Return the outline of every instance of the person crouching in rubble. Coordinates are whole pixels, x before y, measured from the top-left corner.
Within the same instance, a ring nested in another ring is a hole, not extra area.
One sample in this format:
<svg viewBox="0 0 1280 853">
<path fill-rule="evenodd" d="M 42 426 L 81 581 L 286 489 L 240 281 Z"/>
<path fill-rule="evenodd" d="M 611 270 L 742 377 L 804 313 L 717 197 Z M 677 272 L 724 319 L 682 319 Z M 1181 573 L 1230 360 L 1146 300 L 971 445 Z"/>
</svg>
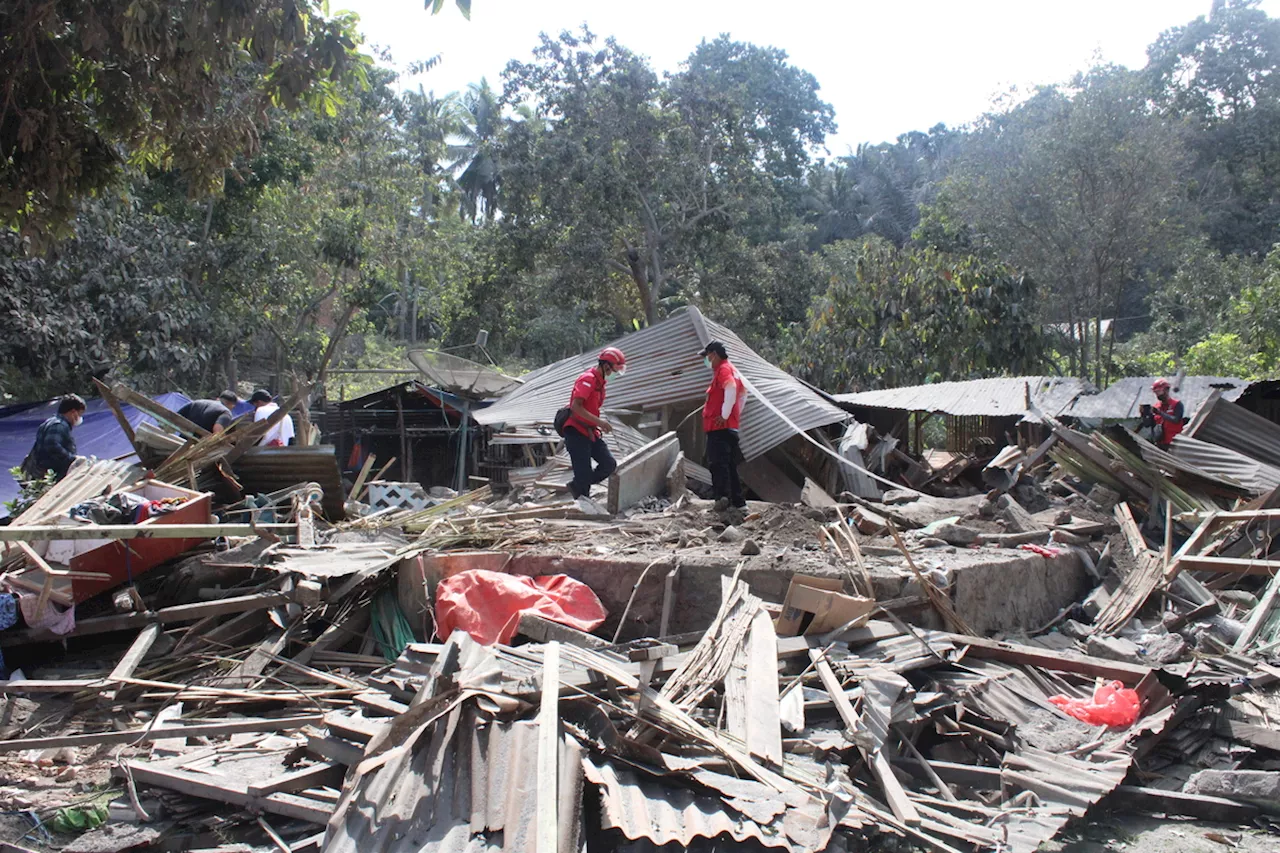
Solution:
<svg viewBox="0 0 1280 853">
<path fill-rule="evenodd" d="M 57 481 L 65 478 L 71 465 L 83 457 L 77 455 L 77 446 L 71 430 L 81 422 L 87 407 L 85 401 L 77 394 L 68 394 L 59 401 L 56 414 L 44 421 L 37 430 L 33 446 L 22 465 L 23 475 L 29 479 L 43 478 L 48 470 L 54 472 Z"/>
<path fill-rule="evenodd" d="M 730 363 L 725 345 L 719 341 L 710 341 L 700 354 L 713 374 L 703 411 L 703 425 L 706 438 L 706 452 L 712 479 L 712 488 L 716 511 L 746 507 L 738 472 L 738 465 L 743 459 L 739 441 L 740 418 L 746 396 L 745 385 L 734 365 Z"/>
<path fill-rule="evenodd" d="M 289 445 L 295 435 L 294 426 L 291 416 L 286 414 L 283 418 L 268 431 L 259 442 L 260 446 L 280 447 Z M 268 419 L 279 410 L 279 405 L 273 401 L 270 393 L 263 389 L 258 389 L 250 396 L 250 402 L 255 408 L 254 421 L 259 422 Z"/>
<path fill-rule="evenodd" d="M 1182 432 L 1184 425 L 1184 406 L 1182 402 L 1172 397 L 1170 391 L 1170 383 L 1162 378 L 1153 381 L 1152 390 L 1159 401 L 1155 407 L 1144 407 L 1143 416 L 1144 424 L 1153 425 L 1158 428 L 1157 444 L 1163 448 L 1168 448 L 1175 437 Z"/>
<path fill-rule="evenodd" d="M 599 513 L 599 506 L 590 505 L 590 490 L 592 486 L 605 480 L 615 469 L 617 464 L 601 434 L 612 432 L 612 426 L 600 416 L 606 393 L 607 378 L 611 375 L 622 375 L 626 368 L 626 358 L 618 348 L 608 347 L 601 352 L 596 366 L 582 373 L 576 380 L 571 393 L 570 415 L 565 422 L 564 443 L 572 461 L 573 478 L 567 486 L 575 499 L 585 499 L 588 504 L 584 510 Z"/>
</svg>

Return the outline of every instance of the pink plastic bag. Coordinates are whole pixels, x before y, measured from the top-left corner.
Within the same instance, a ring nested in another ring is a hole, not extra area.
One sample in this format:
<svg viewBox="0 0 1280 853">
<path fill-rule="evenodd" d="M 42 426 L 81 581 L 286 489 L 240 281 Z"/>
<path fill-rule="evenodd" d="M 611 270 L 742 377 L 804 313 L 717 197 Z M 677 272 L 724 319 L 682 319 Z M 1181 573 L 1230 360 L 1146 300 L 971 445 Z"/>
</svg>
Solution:
<svg viewBox="0 0 1280 853">
<path fill-rule="evenodd" d="M 455 630 L 463 630 L 478 642 L 486 645 L 509 642 L 516 632 L 521 612 L 530 612 L 587 633 L 602 624 L 608 613 L 590 587 L 565 575 L 527 577 L 486 570 L 468 570 L 442 580 L 437 586 L 436 597 L 437 634 L 444 640 Z"/>
<path fill-rule="evenodd" d="M 1091 725 L 1104 725 L 1112 727 L 1129 727 L 1140 717 L 1141 702 L 1136 692 L 1123 686 L 1122 682 L 1113 681 L 1096 687 L 1091 700 L 1072 699 L 1061 695 L 1050 697 L 1049 701 L 1071 716 Z"/>
</svg>

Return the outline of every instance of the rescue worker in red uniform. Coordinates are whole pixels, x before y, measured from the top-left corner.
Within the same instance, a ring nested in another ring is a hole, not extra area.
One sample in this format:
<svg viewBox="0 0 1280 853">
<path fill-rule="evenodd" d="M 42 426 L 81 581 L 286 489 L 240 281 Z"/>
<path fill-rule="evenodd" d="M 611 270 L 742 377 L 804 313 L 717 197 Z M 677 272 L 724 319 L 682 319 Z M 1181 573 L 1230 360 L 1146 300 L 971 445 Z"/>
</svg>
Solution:
<svg viewBox="0 0 1280 853">
<path fill-rule="evenodd" d="M 734 365 L 730 363 L 725 345 L 719 341 L 710 341 L 701 353 L 713 374 L 703 411 L 703 425 L 706 438 L 707 457 L 712 478 L 712 488 L 716 511 L 745 507 L 746 503 L 738 473 L 738 465 L 743 457 L 740 447 L 739 432 L 740 418 L 746 396 L 745 385 Z"/>
<path fill-rule="evenodd" d="M 1160 431 L 1157 443 L 1163 448 L 1168 448 L 1174 437 L 1182 432 L 1184 425 L 1184 406 L 1182 402 L 1172 397 L 1170 391 L 1170 383 L 1161 377 L 1152 383 L 1152 390 L 1158 400 L 1158 404 L 1151 410 L 1151 417 Z"/>
<path fill-rule="evenodd" d="M 564 442 L 572 463 L 573 478 L 567 486 L 575 499 L 589 499 L 590 487 L 605 480 L 615 469 L 617 464 L 601 434 L 612 432 L 612 426 L 600 416 L 606 393 L 606 380 L 611 375 L 623 375 L 627 363 L 624 355 L 618 348 L 608 347 L 601 352 L 596 366 L 582 373 L 575 382 L 569 405 L 571 414 L 565 422 Z M 593 511 L 598 511 L 598 507 L 589 507 Z"/>
</svg>

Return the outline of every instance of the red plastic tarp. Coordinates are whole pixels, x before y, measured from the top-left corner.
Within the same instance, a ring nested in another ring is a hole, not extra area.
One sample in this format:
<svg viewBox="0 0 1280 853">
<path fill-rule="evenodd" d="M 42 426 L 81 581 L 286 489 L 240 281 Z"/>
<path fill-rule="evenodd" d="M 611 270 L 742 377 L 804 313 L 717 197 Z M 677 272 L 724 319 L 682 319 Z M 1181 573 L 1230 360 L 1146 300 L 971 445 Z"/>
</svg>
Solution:
<svg viewBox="0 0 1280 853">
<path fill-rule="evenodd" d="M 1090 725 L 1103 725 L 1113 727 L 1128 727 L 1138 719 L 1141 709 L 1141 702 L 1138 694 L 1118 681 L 1098 684 L 1091 699 L 1075 699 L 1060 695 L 1049 697 L 1049 701 L 1071 716 Z"/>
<path fill-rule="evenodd" d="M 498 642 L 507 643 L 517 631 L 520 613 L 529 612 L 588 633 L 603 623 L 608 613 L 594 592 L 586 585 L 565 575 L 529 577 L 479 569 L 465 571 L 442 580 L 436 590 L 436 620 L 438 637 L 445 639 L 455 630 L 463 630 L 478 642 L 487 645 Z"/>
</svg>

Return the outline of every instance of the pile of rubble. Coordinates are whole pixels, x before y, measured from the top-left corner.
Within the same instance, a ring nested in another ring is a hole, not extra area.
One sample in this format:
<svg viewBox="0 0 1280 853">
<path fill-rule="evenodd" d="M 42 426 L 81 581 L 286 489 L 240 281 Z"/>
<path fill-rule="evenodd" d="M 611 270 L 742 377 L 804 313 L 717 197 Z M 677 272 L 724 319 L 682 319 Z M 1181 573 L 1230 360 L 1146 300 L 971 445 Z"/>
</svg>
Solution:
<svg viewBox="0 0 1280 853">
<path fill-rule="evenodd" d="M 11 845 L 74 850 L 166 849 L 328 851 L 709 849 L 729 839 L 749 849 L 858 850 L 895 838 L 924 849 L 1033 851 L 1091 810 L 1114 808 L 1243 824 L 1264 823 L 1280 789 L 1276 651 L 1280 644 L 1272 534 L 1280 519 L 1280 492 L 1203 470 L 1124 431 L 1077 432 L 1055 423 L 1053 437 L 1033 453 L 1008 454 L 1004 489 L 960 498 L 900 490 L 872 500 L 805 485 L 800 505 L 752 503 L 745 513 L 718 514 L 685 485 L 696 473 L 670 435 L 632 448 L 609 483 L 606 515 L 587 514 L 539 469 L 505 492 L 433 493 L 428 505 L 367 511 L 350 519 L 324 518 L 330 495 L 305 476 L 261 500 L 242 491 L 211 506 L 201 478 L 233 479 L 243 424 L 220 436 L 187 436 L 150 464 L 186 487 L 107 461 L 79 468 L 0 534 L 9 551 L 4 580 L 26 621 L 0 633 L 7 659 L 28 675 L 1 683 L 0 800 Z M 452 578 L 491 573 L 539 578 L 567 575 L 591 588 L 608 615 L 590 634 L 532 612 L 519 613 L 505 641 L 482 645 L 462 630 L 437 637 L 437 591 Z M 69 510 L 104 493 L 142 493 L 158 515 L 137 524 L 72 520 Z M 357 509 L 373 463 L 337 503 Z"/>
</svg>

